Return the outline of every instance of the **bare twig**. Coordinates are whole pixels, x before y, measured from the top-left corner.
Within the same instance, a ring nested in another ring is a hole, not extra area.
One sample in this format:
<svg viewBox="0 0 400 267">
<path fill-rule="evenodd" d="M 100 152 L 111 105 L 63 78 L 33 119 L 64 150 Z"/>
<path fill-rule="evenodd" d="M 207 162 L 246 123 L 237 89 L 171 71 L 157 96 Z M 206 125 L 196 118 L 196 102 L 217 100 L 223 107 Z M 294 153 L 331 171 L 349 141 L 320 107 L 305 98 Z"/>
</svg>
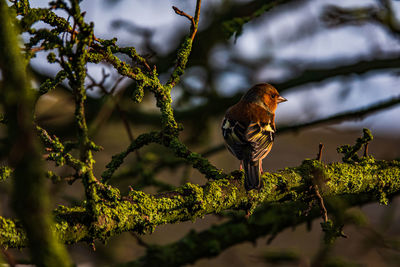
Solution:
<svg viewBox="0 0 400 267">
<path fill-rule="evenodd" d="M 319 191 L 318 185 L 314 184 L 314 189 L 315 195 L 321 210 L 323 222 L 324 220 L 325 224 L 328 220 L 328 217 L 326 207 L 325 207 L 323 199 Z"/>
<path fill-rule="evenodd" d="M 193 17 L 181 10 L 174 6 L 172 8 L 174 9 L 175 13 L 181 16 L 183 16 L 189 19 L 191 23 L 191 30 L 190 39 L 193 40 L 197 32 L 199 19 L 200 15 L 201 4 L 201 0 L 197 0 L 195 14 L 195 16 Z"/>
<path fill-rule="evenodd" d="M 366 157 L 368 156 L 368 149 L 369 143 L 367 142 L 364 146 L 364 152 L 363 156 Z"/>
<path fill-rule="evenodd" d="M 111 89 L 112 90 L 107 90 L 104 85 L 104 84 L 106 80 L 110 75 L 111 74 L 106 74 L 104 69 L 102 69 L 103 76 L 101 81 L 100 82 L 96 82 L 94 78 L 87 74 L 88 78 L 91 80 L 92 84 L 87 87 L 88 89 L 91 88 L 98 87 L 102 92 L 104 94 L 111 97 L 112 101 L 113 99 L 115 109 L 117 110 L 123 123 L 129 138 L 130 142 L 133 142 L 134 138 L 134 136 L 131 129 L 128 121 L 124 112 L 120 106 L 118 102 L 120 98 L 113 97 L 113 94 L 120 83 L 124 78 L 122 75 L 115 83 Z M 113 109 L 112 107 L 110 111 L 114 110 Z M 104 122 L 104 119 L 100 121 Z"/>
<path fill-rule="evenodd" d="M 174 9 L 175 13 L 181 16 L 183 16 L 189 19 L 191 22 L 194 28 L 195 22 L 194 18 L 183 11 L 182 11 L 178 8 L 174 6 L 171 7 Z"/>
<path fill-rule="evenodd" d="M 319 191 L 318 184 L 317 186 L 317 181 L 314 181 L 314 183 L 312 187 L 319 205 L 321 210 L 322 218 L 325 223 L 328 221 L 328 217 L 326 208 L 324 204 L 324 201 Z M 320 161 L 321 161 L 322 155 L 322 151 L 324 147 L 324 146 L 321 142 L 319 145 L 319 151 L 317 156 L 317 160 Z M 317 172 L 314 176 L 314 178 L 317 178 Z"/>
<path fill-rule="evenodd" d="M 324 146 L 321 142 L 319 145 L 319 151 L 317 155 L 317 160 L 320 161 L 321 161 L 322 155 L 322 151 L 324 147 Z"/>
<path fill-rule="evenodd" d="M 16 266 L 16 262 L 12 254 L 7 250 L 2 248 L 1 250 L 3 254 L 4 255 L 6 260 L 10 267 L 14 267 Z"/>
<path fill-rule="evenodd" d="M 130 232 L 131 234 L 136 240 L 138 244 L 139 245 L 145 248 L 149 248 L 151 246 L 145 242 L 142 238 L 138 236 L 139 235 L 133 232 Z"/>
</svg>

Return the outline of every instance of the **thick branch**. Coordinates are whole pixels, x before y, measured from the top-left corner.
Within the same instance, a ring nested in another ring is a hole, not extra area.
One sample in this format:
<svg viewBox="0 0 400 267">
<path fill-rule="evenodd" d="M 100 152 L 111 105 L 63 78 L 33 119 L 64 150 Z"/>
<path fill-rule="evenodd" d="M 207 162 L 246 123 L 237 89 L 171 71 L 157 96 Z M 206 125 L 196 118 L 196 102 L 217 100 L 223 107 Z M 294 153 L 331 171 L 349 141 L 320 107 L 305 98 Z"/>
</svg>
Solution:
<svg viewBox="0 0 400 267">
<path fill-rule="evenodd" d="M 194 263 L 200 259 L 215 257 L 230 247 L 247 242 L 255 243 L 260 237 L 269 236 L 268 243 L 278 234 L 289 227 L 294 227 L 303 223 L 309 222 L 321 216 L 319 207 L 315 207 L 306 215 L 297 216 L 299 211 L 304 211 L 307 207 L 306 203 L 298 201 L 293 201 L 285 203 L 280 203 L 268 205 L 264 205 L 257 209 L 249 220 L 245 220 L 245 218 L 235 218 L 225 223 L 219 225 L 215 225 L 208 229 L 200 232 L 191 232 L 179 240 L 167 245 L 149 245 L 145 255 L 134 261 L 119 265 L 118 266 L 132 267 L 147 266 L 181 266 Z M 345 201 L 348 207 L 356 206 L 376 200 L 372 195 L 364 195 L 356 197 L 350 195 L 342 197 Z"/>
<path fill-rule="evenodd" d="M 325 186 L 320 190 L 323 197 L 348 194 L 367 194 L 384 202 L 387 196 L 399 193 L 400 189 L 400 162 L 376 161 L 372 158 L 366 158 L 363 162 L 358 164 L 336 163 L 325 165 L 319 161 L 311 160 L 304 161 L 299 167 L 290 168 L 274 173 L 265 173 L 262 178 L 263 186 L 260 192 L 245 192 L 241 171 L 232 174 L 240 179 L 222 180 L 210 182 L 203 186 L 188 184 L 173 191 L 153 196 L 137 191 L 131 191 L 127 197 L 120 197 L 118 191 L 110 188 L 104 195 L 105 197 L 100 208 L 101 214 L 98 221 L 92 225 L 88 225 L 88 214 L 83 207 L 70 208 L 62 207 L 55 210 L 56 224 L 54 228 L 60 239 L 67 243 L 73 243 L 96 239 L 102 240 L 125 231 L 134 231 L 140 233 L 151 232 L 159 225 L 197 219 L 211 213 L 218 213 L 224 210 L 253 208 L 261 203 L 272 203 L 288 201 L 302 201 L 309 198 L 306 190 L 312 183 L 313 174 L 317 168 L 325 179 Z M 26 246 L 26 238 L 20 226 L 11 221 L 3 219 L 0 228 L 0 245 L 12 247 Z M 92 232 L 88 233 L 91 226 Z"/>
</svg>

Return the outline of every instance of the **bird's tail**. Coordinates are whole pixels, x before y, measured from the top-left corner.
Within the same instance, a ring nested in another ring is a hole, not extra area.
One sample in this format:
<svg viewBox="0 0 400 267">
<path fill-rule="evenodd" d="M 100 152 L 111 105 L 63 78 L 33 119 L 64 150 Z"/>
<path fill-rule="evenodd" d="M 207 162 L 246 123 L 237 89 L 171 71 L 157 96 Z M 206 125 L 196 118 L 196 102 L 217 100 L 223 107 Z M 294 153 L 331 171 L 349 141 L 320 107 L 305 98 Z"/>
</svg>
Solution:
<svg viewBox="0 0 400 267">
<path fill-rule="evenodd" d="M 245 161 L 243 162 L 245 174 L 245 189 L 248 191 L 252 189 L 259 189 L 260 185 L 260 173 L 259 162 L 257 161 Z"/>
</svg>

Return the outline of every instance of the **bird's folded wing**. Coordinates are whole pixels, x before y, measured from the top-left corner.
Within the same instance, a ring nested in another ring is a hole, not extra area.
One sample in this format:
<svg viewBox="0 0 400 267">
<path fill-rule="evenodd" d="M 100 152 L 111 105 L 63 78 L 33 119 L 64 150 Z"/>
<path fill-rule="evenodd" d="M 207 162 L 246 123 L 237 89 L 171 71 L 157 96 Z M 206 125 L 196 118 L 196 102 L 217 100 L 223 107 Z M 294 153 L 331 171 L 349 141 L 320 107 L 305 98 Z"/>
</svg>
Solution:
<svg viewBox="0 0 400 267">
<path fill-rule="evenodd" d="M 251 123 L 247 126 L 237 121 L 229 119 L 224 119 L 222 124 L 222 128 L 223 136 L 229 149 L 234 155 L 242 160 L 245 153 L 248 160 L 255 161 L 261 159 L 267 155 L 271 148 L 273 143 L 275 130 L 273 125 L 269 123 Z"/>
<path fill-rule="evenodd" d="M 269 123 L 263 123 L 257 122 L 259 123 L 251 123 L 247 128 L 245 137 L 248 142 L 250 142 L 252 147 L 251 160 L 255 161 L 264 158 L 269 152 L 271 150 L 274 139 L 275 131 L 274 126 Z"/>
</svg>

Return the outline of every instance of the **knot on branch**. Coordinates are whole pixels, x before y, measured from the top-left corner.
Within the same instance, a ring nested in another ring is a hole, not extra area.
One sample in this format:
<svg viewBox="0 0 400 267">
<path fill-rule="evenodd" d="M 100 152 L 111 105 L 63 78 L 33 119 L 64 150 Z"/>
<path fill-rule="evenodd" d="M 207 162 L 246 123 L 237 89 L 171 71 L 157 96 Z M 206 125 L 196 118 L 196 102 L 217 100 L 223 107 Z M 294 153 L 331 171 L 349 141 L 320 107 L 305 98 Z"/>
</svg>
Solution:
<svg viewBox="0 0 400 267">
<path fill-rule="evenodd" d="M 357 153 L 364 145 L 365 149 L 364 156 L 365 158 L 367 155 L 368 144 L 372 139 L 373 141 L 373 136 L 370 130 L 364 127 L 363 131 L 363 135 L 361 138 L 357 138 L 356 143 L 356 144 L 352 146 L 348 145 L 344 145 L 337 148 L 337 152 L 343 154 L 343 159 L 342 157 L 343 162 L 348 163 L 358 163 L 362 160 L 361 159 L 357 154 Z"/>
</svg>

